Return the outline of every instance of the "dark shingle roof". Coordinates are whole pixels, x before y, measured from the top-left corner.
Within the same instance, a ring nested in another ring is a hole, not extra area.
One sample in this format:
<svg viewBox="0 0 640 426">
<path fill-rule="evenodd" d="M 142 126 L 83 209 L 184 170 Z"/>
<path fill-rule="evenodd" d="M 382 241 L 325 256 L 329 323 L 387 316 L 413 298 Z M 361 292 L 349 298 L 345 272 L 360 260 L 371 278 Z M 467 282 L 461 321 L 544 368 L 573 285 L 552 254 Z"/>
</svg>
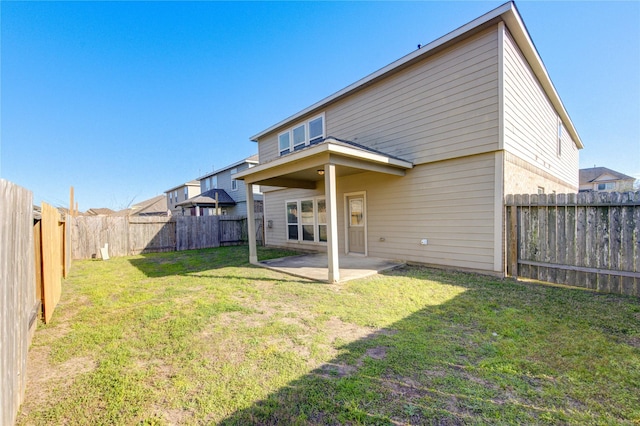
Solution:
<svg viewBox="0 0 640 426">
<path fill-rule="evenodd" d="M 218 201 L 220 206 L 231 206 L 236 204 L 235 200 L 223 189 L 212 189 L 197 196 L 191 198 L 183 202 L 177 204 L 177 206 L 196 206 L 194 205 L 205 206 L 209 205 L 211 206 L 215 206 L 215 198 L 216 192 L 218 195 Z"/>
</svg>

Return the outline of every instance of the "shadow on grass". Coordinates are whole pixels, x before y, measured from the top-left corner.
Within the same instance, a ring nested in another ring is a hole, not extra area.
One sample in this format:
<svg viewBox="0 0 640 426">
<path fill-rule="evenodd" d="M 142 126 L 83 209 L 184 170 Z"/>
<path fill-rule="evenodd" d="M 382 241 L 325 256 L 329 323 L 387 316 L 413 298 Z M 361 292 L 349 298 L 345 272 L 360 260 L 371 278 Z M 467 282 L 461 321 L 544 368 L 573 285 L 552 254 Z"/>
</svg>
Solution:
<svg viewBox="0 0 640 426">
<path fill-rule="evenodd" d="M 384 273 L 387 278 L 400 280 L 420 279 L 441 303 L 425 307 L 405 318 L 364 338 L 341 346 L 337 357 L 245 409 L 237 411 L 222 421 L 224 425 L 329 424 L 434 424 L 445 425 L 472 424 L 607 423 L 632 422 L 639 419 L 640 352 L 640 303 L 635 298 L 493 279 L 469 274 L 452 274 L 418 268 L 408 268 Z M 452 297 L 445 297 L 437 292 L 447 288 Z"/>
<path fill-rule="evenodd" d="M 249 254 L 248 246 L 229 246 L 215 248 L 175 252 L 153 253 L 142 254 L 128 259 L 130 263 L 148 277 L 153 278 L 177 275 L 191 274 L 223 268 L 246 267 L 252 267 L 248 261 Z M 258 258 L 263 260 L 300 254 L 292 251 L 269 249 L 262 247 L 258 247 Z"/>
</svg>

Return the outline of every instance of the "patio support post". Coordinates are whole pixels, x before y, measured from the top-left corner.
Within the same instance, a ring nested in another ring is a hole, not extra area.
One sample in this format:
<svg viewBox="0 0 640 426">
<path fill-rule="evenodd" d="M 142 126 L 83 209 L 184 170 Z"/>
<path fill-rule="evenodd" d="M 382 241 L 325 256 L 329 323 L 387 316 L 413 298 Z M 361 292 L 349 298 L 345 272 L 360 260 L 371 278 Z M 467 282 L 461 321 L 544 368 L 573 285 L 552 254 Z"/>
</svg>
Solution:
<svg viewBox="0 0 640 426">
<path fill-rule="evenodd" d="M 247 219 L 248 245 L 249 243 L 249 260 L 251 264 L 258 264 L 256 242 L 255 219 L 253 188 L 253 184 L 249 183 L 245 183 L 246 191 Z"/>
<path fill-rule="evenodd" d="M 338 241 L 337 216 L 336 172 L 336 166 L 333 164 L 324 164 L 325 190 L 325 194 L 327 214 L 327 244 L 328 266 L 328 283 L 334 283 L 340 281 L 339 264 Z"/>
</svg>

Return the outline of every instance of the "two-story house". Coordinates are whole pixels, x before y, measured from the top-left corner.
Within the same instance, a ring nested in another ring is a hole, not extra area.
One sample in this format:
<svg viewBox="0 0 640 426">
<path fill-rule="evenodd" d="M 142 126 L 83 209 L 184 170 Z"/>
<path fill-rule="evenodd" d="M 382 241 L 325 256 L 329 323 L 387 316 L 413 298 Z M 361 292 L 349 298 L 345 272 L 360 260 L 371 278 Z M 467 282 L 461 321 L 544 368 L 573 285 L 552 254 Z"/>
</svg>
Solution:
<svg viewBox="0 0 640 426">
<path fill-rule="evenodd" d="M 261 185 L 264 196 L 265 234 L 266 245 L 327 252 L 329 282 L 339 281 L 339 253 L 395 259 L 416 263 L 505 275 L 504 195 L 509 193 L 578 192 L 578 150 L 584 146 L 549 76 L 514 3 L 505 4 L 251 137 L 258 145 L 260 164 L 235 176 L 245 181 L 250 205 L 253 185 Z M 254 231 L 250 227 L 250 262 L 257 263 Z"/>
<path fill-rule="evenodd" d="M 633 191 L 635 178 L 605 167 L 595 167 L 591 168 L 579 169 L 579 188 L 580 192 L 590 191 L 599 192 L 615 192 Z"/>
<path fill-rule="evenodd" d="M 166 191 L 165 192 L 167 200 L 167 206 L 172 215 L 183 214 L 183 208 L 177 205 L 187 200 L 190 198 L 200 194 L 200 182 L 196 180 L 193 180 L 174 187 Z"/>
<path fill-rule="evenodd" d="M 214 215 L 225 215 L 246 216 L 247 212 L 246 191 L 244 181 L 235 179 L 237 174 L 258 164 L 258 154 L 216 170 L 198 178 L 200 193 L 196 196 L 177 204 L 183 209 L 185 215 L 205 216 Z M 255 206 L 255 211 L 262 212 L 260 187 L 256 185 L 252 188 Z"/>
</svg>

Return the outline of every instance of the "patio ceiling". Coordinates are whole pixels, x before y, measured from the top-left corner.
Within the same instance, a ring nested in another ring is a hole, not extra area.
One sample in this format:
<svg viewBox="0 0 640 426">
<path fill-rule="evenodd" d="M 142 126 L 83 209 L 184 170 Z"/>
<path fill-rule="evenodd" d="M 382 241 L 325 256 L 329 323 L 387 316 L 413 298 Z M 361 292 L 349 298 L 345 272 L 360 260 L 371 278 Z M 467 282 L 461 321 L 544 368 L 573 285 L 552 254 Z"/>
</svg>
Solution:
<svg viewBox="0 0 640 426">
<path fill-rule="evenodd" d="M 327 138 L 322 142 L 280 157 L 267 163 L 263 163 L 237 174 L 234 178 L 243 180 L 247 183 L 271 186 L 297 188 L 315 189 L 318 181 L 324 181 L 323 171 L 325 164 L 332 164 L 336 166 L 336 177 L 341 177 L 363 172 L 370 171 L 400 176 L 404 176 L 406 170 L 413 167 L 412 163 L 353 143 L 332 138 Z"/>
</svg>

